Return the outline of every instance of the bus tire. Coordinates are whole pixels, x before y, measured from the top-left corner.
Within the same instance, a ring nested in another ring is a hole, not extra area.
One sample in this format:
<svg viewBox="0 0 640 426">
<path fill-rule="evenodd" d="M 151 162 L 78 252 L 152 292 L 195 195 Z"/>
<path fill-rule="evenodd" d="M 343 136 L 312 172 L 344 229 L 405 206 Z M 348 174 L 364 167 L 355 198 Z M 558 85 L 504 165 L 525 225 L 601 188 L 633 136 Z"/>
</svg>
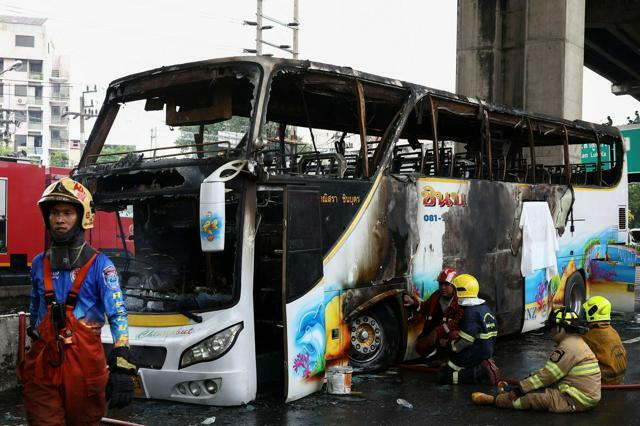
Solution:
<svg viewBox="0 0 640 426">
<path fill-rule="evenodd" d="M 581 273 L 576 271 L 568 278 L 565 284 L 564 305 L 575 312 L 576 314 L 580 315 L 582 308 L 582 306 L 586 299 L 585 281 Z"/>
<path fill-rule="evenodd" d="M 355 317 L 350 324 L 350 333 L 349 364 L 358 372 L 383 370 L 396 362 L 399 348 L 401 331 L 397 315 L 389 304 L 381 303 Z"/>
</svg>

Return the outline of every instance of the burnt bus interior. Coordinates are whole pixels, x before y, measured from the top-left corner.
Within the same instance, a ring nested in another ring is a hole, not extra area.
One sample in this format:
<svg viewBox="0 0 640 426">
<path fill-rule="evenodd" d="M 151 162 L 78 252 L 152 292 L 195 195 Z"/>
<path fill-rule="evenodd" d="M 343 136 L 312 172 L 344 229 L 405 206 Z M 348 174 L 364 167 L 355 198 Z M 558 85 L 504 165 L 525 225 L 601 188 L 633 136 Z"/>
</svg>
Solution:
<svg viewBox="0 0 640 426">
<path fill-rule="evenodd" d="M 236 116 L 250 121 L 256 96 L 257 66 L 239 66 L 197 68 L 175 73 L 162 73 L 123 83 L 111 88 L 105 105 L 100 114 L 101 120 L 92 133 L 93 142 L 84 153 L 85 166 L 75 173 L 76 178 L 83 180 L 95 196 L 94 200 L 97 210 L 117 212 L 131 205 L 133 213 L 134 235 L 134 250 L 114 253 L 113 259 L 121 276 L 127 309 L 131 312 L 178 312 L 198 322 L 202 320 L 196 312 L 232 306 L 239 296 L 240 238 L 244 185 L 242 179 L 231 182 L 226 186 L 231 190 L 226 195 L 225 251 L 203 254 L 199 240 L 199 191 L 202 180 L 221 165 L 234 158 L 245 158 L 247 135 L 234 147 L 227 141 L 208 141 L 205 126 L 230 120 Z M 140 104 L 145 112 L 158 115 L 170 128 L 193 129 L 193 141 L 182 146 L 153 148 L 121 153 L 101 152 L 104 142 L 109 143 L 109 131 L 126 121 L 127 111 Z"/>
<path fill-rule="evenodd" d="M 381 164 L 383 151 L 379 141 L 383 139 L 408 96 L 406 89 L 358 81 L 352 77 L 337 74 L 282 68 L 273 74 L 262 133 L 265 144 L 256 154 L 265 170 L 270 174 L 268 186 L 258 186 L 257 197 L 254 278 L 255 327 L 259 390 L 283 387 L 284 370 L 283 333 L 284 305 L 303 295 L 322 278 L 322 259 L 348 225 L 358 209 L 358 204 L 319 203 L 322 193 L 334 194 L 345 190 L 364 199 L 371 186 L 370 178 Z M 358 150 L 347 151 L 345 140 L 348 135 L 364 142 Z M 334 152 L 320 152 L 319 147 L 331 146 Z M 331 140 L 322 139 L 328 134 L 339 135 Z"/>
<path fill-rule="evenodd" d="M 585 128 L 565 125 L 552 119 L 538 119 L 500 110 L 498 108 L 447 99 L 434 95 L 426 95 L 411 112 L 399 141 L 394 147 L 391 173 L 446 177 L 461 179 L 485 179 L 498 181 L 535 184 L 554 184 L 584 186 L 613 186 L 618 182 L 622 168 L 622 145 L 614 133 L 588 128 L 589 123 L 583 123 Z M 587 144 L 602 155 L 586 163 L 581 161 L 580 154 L 583 144 Z"/>
</svg>

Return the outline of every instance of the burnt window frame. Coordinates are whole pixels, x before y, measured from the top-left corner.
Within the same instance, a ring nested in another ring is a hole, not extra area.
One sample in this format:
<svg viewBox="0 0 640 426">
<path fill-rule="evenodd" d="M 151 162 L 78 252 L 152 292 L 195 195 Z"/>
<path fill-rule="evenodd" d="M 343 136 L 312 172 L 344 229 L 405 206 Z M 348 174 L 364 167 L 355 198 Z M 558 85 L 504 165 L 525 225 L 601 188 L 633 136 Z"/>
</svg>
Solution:
<svg viewBox="0 0 640 426">
<path fill-rule="evenodd" d="M 398 127 L 398 123 L 403 119 L 407 106 L 411 103 L 414 96 L 412 85 L 402 84 L 393 84 L 389 81 L 379 81 L 374 78 L 369 78 L 364 72 L 359 75 L 341 72 L 339 68 L 334 69 L 323 67 L 298 66 L 294 64 L 280 63 L 274 65 L 268 76 L 268 82 L 264 99 L 262 115 L 259 124 L 257 135 L 262 137 L 267 121 L 267 115 L 271 99 L 272 85 L 275 78 L 282 72 L 288 72 L 297 74 L 312 73 L 321 76 L 331 76 L 352 84 L 354 92 L 354 103 L 356 100 L 358 83 L 404 92 L 403 97 L 398 104 L 398 109 L 389 120 L 385 128 L 375 133 L 379 138 L 377 147 L 369 159 L 369 171 L 368 176 L 354 176 L 352 179 L 368 181 L 387 169 L 390 153 L 395 143 L 394 136 Z M 357 127 L 348 132 L 354 135 L 360 135 L 360 128 Z M 308 177 L 327 178 L 335 178 L 334 176 L 318 175 L 308 175 Z M 309 123 L 303 123 L 297 127 L 309 127 Z M 353 124 L 358 125 L 357 117 L 353 117 Z M 254 148 L 253 153 L 259 152 L 259 148 Z M 350 179 L 343 176 L 341 179 Z M 365 104 L 366 102 L 366 89 L 365 91 Z M 392 81 L 398 83 L 397 79 Z"/>
</svg>

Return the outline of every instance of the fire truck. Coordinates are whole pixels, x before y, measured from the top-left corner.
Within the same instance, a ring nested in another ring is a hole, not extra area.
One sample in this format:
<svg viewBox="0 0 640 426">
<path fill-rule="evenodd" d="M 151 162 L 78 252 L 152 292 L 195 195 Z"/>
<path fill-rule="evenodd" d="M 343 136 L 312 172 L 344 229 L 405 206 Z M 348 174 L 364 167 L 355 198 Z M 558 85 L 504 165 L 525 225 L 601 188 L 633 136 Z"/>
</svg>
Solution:
<svg viewBox="0 0 640 426">
<path fill-rule="evenodd" d="M 0 285 L 29 285 L 29 268 L 34 257 L 46 247 L 47 239 L 43 221 L 37 202 L 47 185 L 69 175 L 71 168 L 47 167 L 16 158 L 0 157 Z M 126 252 L 125 248 L 132 249 L 132 243 L 129 239 L 133 231 L 132 220 L 126 216 L 126 212 L 98 212 L 93 230 L 87 231 L 87 241 L 108 251 L 110 256 L 118 256 Z"/>
</svg>

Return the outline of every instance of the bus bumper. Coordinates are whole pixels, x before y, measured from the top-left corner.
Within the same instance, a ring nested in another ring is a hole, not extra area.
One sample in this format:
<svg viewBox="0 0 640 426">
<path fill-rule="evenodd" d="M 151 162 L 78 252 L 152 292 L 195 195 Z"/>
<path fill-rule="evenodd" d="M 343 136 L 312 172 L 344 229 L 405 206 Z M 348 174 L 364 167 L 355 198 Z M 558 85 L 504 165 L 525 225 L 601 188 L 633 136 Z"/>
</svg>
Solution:
<svg viewBox="0 0 640 426">
<path fill-rule="evenodd" d="M 194 404 L 224 406 L 233 406 L 245 404 L 255 399 L 255 393 L 251 393 L 247 381 L 248 371 L 202 372 L 196 372 L 168 370 L 157 370 L 140 368 L 138 372 L 141 386 L 140 392 L 137 396 L 152 399 L 161 399 Z"/>
</svg>

